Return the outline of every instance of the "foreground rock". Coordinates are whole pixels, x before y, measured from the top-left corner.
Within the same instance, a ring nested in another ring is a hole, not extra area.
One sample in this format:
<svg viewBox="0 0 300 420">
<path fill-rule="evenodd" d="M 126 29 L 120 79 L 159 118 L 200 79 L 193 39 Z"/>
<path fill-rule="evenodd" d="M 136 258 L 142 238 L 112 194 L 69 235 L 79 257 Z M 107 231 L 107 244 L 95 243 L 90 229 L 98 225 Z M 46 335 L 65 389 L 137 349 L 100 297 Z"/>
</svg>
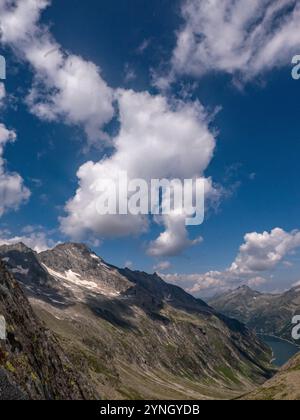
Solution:
<svg viewBox="0 0 300 420">
<path fill-rule="evenodd" d="M 0 340 L 0 399 L 4 400 L 25 399 L 82 399 L 93 398 L 94 394 L 90 387 L 74 369 L 62 349 L 58 341 L 52 333 L 44 327 L 33 311 L 20 286 L 6 268 L 0 260 L 0 314 L 5 317 L 7 329 L 7 340 Z"/>
</svg>

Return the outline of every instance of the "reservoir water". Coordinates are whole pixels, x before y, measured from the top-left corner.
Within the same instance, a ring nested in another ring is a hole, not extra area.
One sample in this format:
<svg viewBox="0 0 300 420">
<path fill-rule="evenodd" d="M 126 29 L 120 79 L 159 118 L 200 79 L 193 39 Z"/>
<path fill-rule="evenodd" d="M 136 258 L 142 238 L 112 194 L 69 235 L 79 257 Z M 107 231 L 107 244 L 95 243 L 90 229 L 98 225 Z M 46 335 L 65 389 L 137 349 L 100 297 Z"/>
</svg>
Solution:
<svg viewBox="0 0 300 420">
<path fill-rule="evenodd" d="M 282 367 L 285 364 L 296 354 L 300 352 L 300 348 L 293 344 L 278 338 L 272 336 L 268 336 L 264 335 L 260 337 L 262 338 L 262 339 L 273 351 L 275 360 L 273 361 L 274 365 L 278 367 Z"/>
</svg>

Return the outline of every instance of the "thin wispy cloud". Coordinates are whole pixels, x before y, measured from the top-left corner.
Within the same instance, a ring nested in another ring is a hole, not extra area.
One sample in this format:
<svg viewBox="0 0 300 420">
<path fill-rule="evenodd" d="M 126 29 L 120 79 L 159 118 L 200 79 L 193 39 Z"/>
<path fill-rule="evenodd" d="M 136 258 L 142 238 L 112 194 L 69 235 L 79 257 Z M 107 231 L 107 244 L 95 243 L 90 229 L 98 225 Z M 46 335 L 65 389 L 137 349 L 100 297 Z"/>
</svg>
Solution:
<svg viewBox="0 0 300 420">
<path fill-rule="evenodd" d="M 236 86 L 254 79 L 264 73 L 278 67 L 289 65 L 294 54 L 298 52 L 300 41 L 300 34 L 298 29 L 300 24 L 300 3 L 296 0 L 184 0 L 181 11 L 184 24 L 177 33 L 177 42 L 171 58 L 171 72 L 166 75 L 157 75 L 154 82 L 159 88 L 165 88 L 176 79 L 183 75 L 201 77 L 209 73 L 223 72 L 234 76 Z"/>
</svg>

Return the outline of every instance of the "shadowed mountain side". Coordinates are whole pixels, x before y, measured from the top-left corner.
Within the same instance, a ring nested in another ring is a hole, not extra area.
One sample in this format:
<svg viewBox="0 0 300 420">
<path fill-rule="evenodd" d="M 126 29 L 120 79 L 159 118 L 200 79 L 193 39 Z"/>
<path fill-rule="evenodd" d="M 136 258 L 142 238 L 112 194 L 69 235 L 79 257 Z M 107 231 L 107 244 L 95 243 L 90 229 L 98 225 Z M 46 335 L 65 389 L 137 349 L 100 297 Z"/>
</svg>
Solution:
<svg viewBox="0 0 300 420">
<path fill-rule="evenodd" d="M 44 299 L 42 287 L 36 295 L 30 295 L 31 302 L 36 312 L 57 335 L 75 366 L 93 379 L 99 393 L 105 398 L 180 399 L 231 398 L 251 389 L 271 376 L 274 371 L 269 364 L 271 356 L 268 348 L 242 324 L 222 316 L 202 301 L 191 296 L 178 287 L 167 284 L 156 275 L 119 269 L 108 264 L 82 244 L 64 244 L 35 256 L 41 267 L 50 277 L 50 288 L 56 290 L 59 296 L 51 300 L 51 296 Z M 27 290 L 34 291 L 34 283 L 40 280 L 26 277 L 25 265 L 20 262 L 27 255 L 19 252 L 18 277 Z M 7 251 L 0 248 L 0 254 L 14 270 L 13 263 Z"/>
<path fill-rule="evenodd" d="M 14 278 L 6 269 L 5 265 L 0 260 L 0 314 L 5 317 L 7 330 L 7 340 L 0 340 L 0 398 L 5 399 L 81 399 L 92 398 L 95 394 L 92 387 L 77 373 L 64 353 L 56 337 L 42 325 L 32 310 L 28 301 L 20 287 Z"/>
</svg>

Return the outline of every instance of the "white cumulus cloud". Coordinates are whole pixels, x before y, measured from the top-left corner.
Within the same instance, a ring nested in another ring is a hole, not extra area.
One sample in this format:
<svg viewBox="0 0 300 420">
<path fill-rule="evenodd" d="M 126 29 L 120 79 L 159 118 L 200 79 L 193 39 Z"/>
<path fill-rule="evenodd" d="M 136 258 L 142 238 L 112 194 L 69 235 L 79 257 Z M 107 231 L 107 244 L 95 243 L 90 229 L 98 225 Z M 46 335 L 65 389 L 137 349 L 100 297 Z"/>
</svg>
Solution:
<svg viewBox="0 0 300 420">
<path fill-rule="evenodd" d="M 142 216 L 100 216 L 97 211 L 97 202 L 99 195 L 96 184 L 102 179 L 117 179 L 120 172 L 125 171 L 130 179 L 142 179 L 148 182 L 152 179 L 178 179 L 192 178 L 196 176 L 201 177 L 212 159 L 215 146 L 215 138 L 209 129 L 209 122 L 202 106 L 197 102 L 184 103 L 179 101 L 169 101 L 161 95 L 153 96 L 146 92 L 137 93 L 131 90 L 119 90 L 116 94 L 119 109 L 120 131 L 114 140 L 115 152 L 110 156 L 97 163 L 89 162 L 82 166 L 78 171 L 79 187 L 74 198 L 69 201 L 66 207 L 67 215 L 61 222 L 62 230 L 68 235 L 77 237 L 85 233 L 91 232 L 98 235 L 109 236 L 119 236 L 144 232 L 148 226 L 148 219 Z M 199 242 L 190 240 L 186 231 L 184 218 L 172 215 L 163 218 L 166 230 L 157 240 L 150 244 L 149 253 L 154 256 L 176 255 L 181 252 L 187 247 Z M 218 193 L 213 186 L 211 180 L 206 180 L 207 193 L 215 197 Z"/>
<path fill-rule="evenodd" d="M 271 232 L 255 233 L 257 232 L 250 233 L 245 236 L 245 242 L 240 248 L 238 256 L 230 268 L 230 271 L 239 274 L 246 274 L 254 272 L 262 272 L 272 269 L 281 262 L 288 253 L 295 249 L 300 247 L 300 232 L 296 230 L 289 233 L 279 228 L 275 228 Z"/>
<path fill-rule="evenodd" d="M 50 120 L 62 120 L 68 124 L 83 126 L 90 143 L 99 144 L 99 140 L 108 139 L 108 135 L 103 132 L 105 126 L 115 115 L 114 104 L 118 107 L 120 126 L 119 134 L 112 141 L 114 151 L 110 157 L 106 157 L 100 162 L 86 162 L 77 172 L 79 186 L 75 195 L 66 205 L 66 217 L 61 219 L 61 230 L 73 238 L 79 238 L 87 234 L 97 237 L 110 237 L 141 234 L 149 228 L 149 218 L 139 215 L 99 216 L 97 209 L 99 180 L 105 178 L 115 180 L 122 171 L 126 171 L 129 179 L 140 178 L 148 182 L 152 178 L 160 179 L 205 177 L 204 173 L 213 156 L 215 145 L 215 138 L 209 127 L 209 120 L 199 102 L 184 102 L 168 99 L 160 95 L 154 96 L 146 92 L 138 93 L 130 90 L 112 90 L 102 77 L 99 67 L 77 55 L 64 52 L 59 44 L 52 36 L 47 26 L 41 24 L 40 19 L 43 10 L 51 4 L 51 0 L 0 0 L 0 14 L 1 42 L 12 49 L 18 57 L 30 65 L 34 75 L 33 85 L 27 99 L 31 111 L 41 119 Z M 154 256 L 178 255 L 188 247 L 199 243 L 200 239 L 190 239 L 183 220 L 171 215 L 163 218 L 165 230 L 157 239 L 150 244 L 148 252 Z M 207 196 L 218 201 L 219 195 L 210 179 L 206 179 Z"/>
<path fill-rule="evenodd" d="M 0 123 L 0 218 L 7 210 L 16 210 L 23 203 L 27 201 L 30 196 L 30 192 L 24 185 L 23 180 L 19 174 L 9 172 L 6 168 L 6 163 L 3 156 L 4 154 L 4 147 L 9 143 L 13 143 L 16 139 L 16 134 L 13 130 L 8 130 L 4 125 Z"/>
<path fill-rule="evenodd" d="M 172 64 L 174 73 L 201 76 L 209 72 L 220 71 L 232 74 L 240 73 L 243 79 L 249 80 L 265 71 L 284 65 L 290 64 L 292 55 L 298 52 L 300 41 L 299 27 L 300 23 L 300 3 L 296 0 L 185 0 L 182 7 L 183 24 L 177 35 L 177 44 L 172 56 Z"/>
<path fill-rule="evenodd" d="M 34 83 L 27 100 L 29 106 L 32 112 L 40 118 L 48 120 L 62 120 L 68 124 L 83 126 L 90 143 L 96 143 L 108 137 L 103 132 L 103 128 L 112 118 L 114 114 L 113 101 L 113 91 L 101 77 L 101 70 L 93 63 L 85 60 L 80 56 L 63 52 L 60 45 L 55 41 L 47 28 L 39 23 L 41 13 L 51 2 L 47 0 L 0 0 L 0 9 L 1 42 L 11 47 L 18 56 L 29 63 L 34 73 Z"/>
<path fill-rule="evenodd" d="M 300 231 L 296 230 L 287 232 L 280 228 L 276 228 L 269 232 L 259 233 L 255 232 L 245 235 L 245 241 L 241 246 L 237 256 L 229 268 L 223 271 L 211 271 L 201 274 L 168 274 L 163 276 L 165 280 L 182 286 L 191 293 L 198 294 L 202 294 L 207 293 L 211 294 L 234 288 L 242 284 L 255 288 L 263 285 L 269 280 L 265 277 L 283 261 L 291 253 L 300 248 Z"/>
</svg>

